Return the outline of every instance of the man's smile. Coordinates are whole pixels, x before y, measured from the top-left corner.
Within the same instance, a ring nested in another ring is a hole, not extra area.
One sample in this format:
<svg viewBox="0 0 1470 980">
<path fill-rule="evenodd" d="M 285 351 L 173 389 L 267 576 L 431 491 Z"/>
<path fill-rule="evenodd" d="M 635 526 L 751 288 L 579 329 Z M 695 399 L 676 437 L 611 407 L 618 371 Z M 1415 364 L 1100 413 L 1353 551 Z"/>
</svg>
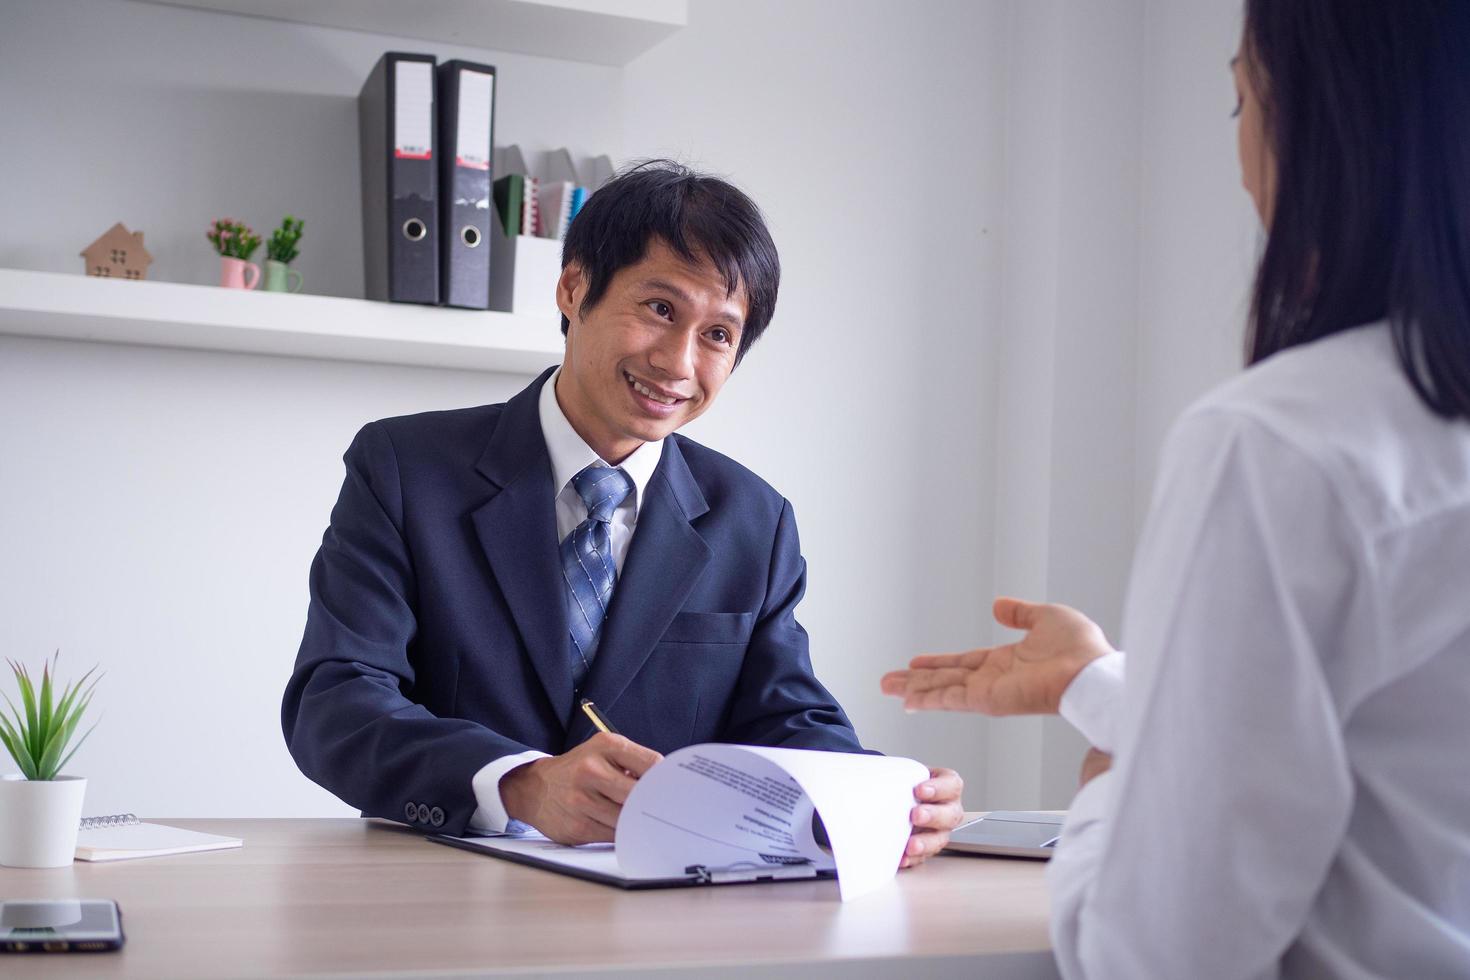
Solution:
<svg viewBox="0 0 1470 980">
<path fill-rule="evenodd" d="M 659 405 L 673 406 L 689 399 L 687 398 L 653 385 L 638 378 L 625 370 L 623 374 L 626 382 L 634 391 Z"/>
</svg>

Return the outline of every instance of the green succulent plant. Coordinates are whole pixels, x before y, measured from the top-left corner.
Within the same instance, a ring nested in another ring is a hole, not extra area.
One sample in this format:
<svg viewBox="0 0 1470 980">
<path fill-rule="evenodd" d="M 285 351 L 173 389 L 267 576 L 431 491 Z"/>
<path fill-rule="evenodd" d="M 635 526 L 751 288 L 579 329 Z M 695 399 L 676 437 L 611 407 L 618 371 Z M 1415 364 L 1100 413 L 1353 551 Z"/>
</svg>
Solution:
<svg viewBox="0 0 1470 980">
<path fill-rule="evenodd" d="M 267 244 L 269 259 L 284 263 L 288 263 L 298 256 L 297 244 L 301 238 L 304 222 L 288 214 L 284 219 L 281 227 L 275 230 Z"/>
<path fill-rule="evenodd" d="M 99 677 L 87 683 L 96 670 L 95 666 L 74 683 L 59 688 L 53 678 L 60 651 L 43 665 L 43 674 L 38 688 L 24 665 L 7 660 L 15 677 L 23 710 L 18 710 L 8 695 L 4 695 L 12 717 L 0 712 L 0 740 L 28 780 L 53 781 L 95 727 L 88 729 L 69 751 L 66 751 L 90 702 Z"/>
</svg>

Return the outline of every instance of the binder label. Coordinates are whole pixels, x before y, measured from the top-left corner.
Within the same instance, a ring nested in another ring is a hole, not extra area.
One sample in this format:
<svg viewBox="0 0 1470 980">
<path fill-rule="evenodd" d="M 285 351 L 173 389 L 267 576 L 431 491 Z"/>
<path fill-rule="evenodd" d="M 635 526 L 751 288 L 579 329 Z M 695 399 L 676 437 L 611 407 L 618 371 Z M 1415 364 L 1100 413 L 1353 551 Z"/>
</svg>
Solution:
<svg viewBox="0 0 1470 980">
<path fill-rule="evenodd" d="M 491 132 L 494 76 L 486 73 L 467 70 L 461 70 L 459 82 L 459 110 L 457 124 L 457 167 L 489 171 L 491 155 Z"/>
<path fill-rule="evenodd" d="M 432 159 L 433 66 L 429 62 L 400 60 L 395 63 L 394 141 L 395 159 Z"/>
</svg>

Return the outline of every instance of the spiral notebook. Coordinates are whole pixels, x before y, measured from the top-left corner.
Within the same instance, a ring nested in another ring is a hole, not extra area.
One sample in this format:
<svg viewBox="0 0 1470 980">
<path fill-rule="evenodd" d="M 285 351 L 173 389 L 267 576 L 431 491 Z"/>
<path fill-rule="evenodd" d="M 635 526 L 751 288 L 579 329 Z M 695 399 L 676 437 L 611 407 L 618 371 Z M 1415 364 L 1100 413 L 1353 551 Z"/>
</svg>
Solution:
<svg viewBox="0 0 1470 980">
<path fill-rule="evenodd" d="M 243 839 L 201 832 L 141 821 L 132 813 L 85 818 L 81 821 L 75 858 L 84 861 L 107 861 L 170 855 L 242 847 Z"/>
</svg>

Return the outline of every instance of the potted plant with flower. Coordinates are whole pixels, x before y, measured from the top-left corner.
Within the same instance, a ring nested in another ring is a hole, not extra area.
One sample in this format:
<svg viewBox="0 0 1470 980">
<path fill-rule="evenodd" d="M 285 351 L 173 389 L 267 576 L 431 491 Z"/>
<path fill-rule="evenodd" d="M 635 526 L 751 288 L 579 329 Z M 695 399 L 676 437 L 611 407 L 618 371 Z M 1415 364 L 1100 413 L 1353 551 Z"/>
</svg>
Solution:
<svg viewBox="0 0 1470 980">
<path fill-rule="evenodd" d="M 229 217 L 214 220 L 205 235 L 221 257 L 221 274 L 220 285 L 229 288 L 253 289 L 258 285 L 261 274 L 259 266 L 248 261 L 261 242 L 261 238 L 248 226 Z"/>
<path fill-rule="evenodd" d="M 301 273 L 289 267 L 289 263 L 299 255 L 297 245 L 302 235 L 303 221 L 287 214 L 280 228 L 275 230 L 267 244 L 268 253 L 264 289 L 268 291 L 287 292 L 299 292 L 302 280 Z"/>
<path fill-rule="evenodd" d="M 59 653 L 44 665 L 39 686 L 24 666 L 8 660 L 19 690 L 20 708 L 5 694 L 10 716 L 0 710 L 0 741 L 22 772 L 0 776 L 0 865 L 19 867 L 61 867 L 73 862 L 86 786 L 86 778 L 60 775 L 63 768 L 91 732 L 91 728 L 73 743 L 79 724 L 90 703 L 98 679 L 91 680 L 95 667 L 74 683 L 62 687 L 54 677 Z"/>
</svg>

